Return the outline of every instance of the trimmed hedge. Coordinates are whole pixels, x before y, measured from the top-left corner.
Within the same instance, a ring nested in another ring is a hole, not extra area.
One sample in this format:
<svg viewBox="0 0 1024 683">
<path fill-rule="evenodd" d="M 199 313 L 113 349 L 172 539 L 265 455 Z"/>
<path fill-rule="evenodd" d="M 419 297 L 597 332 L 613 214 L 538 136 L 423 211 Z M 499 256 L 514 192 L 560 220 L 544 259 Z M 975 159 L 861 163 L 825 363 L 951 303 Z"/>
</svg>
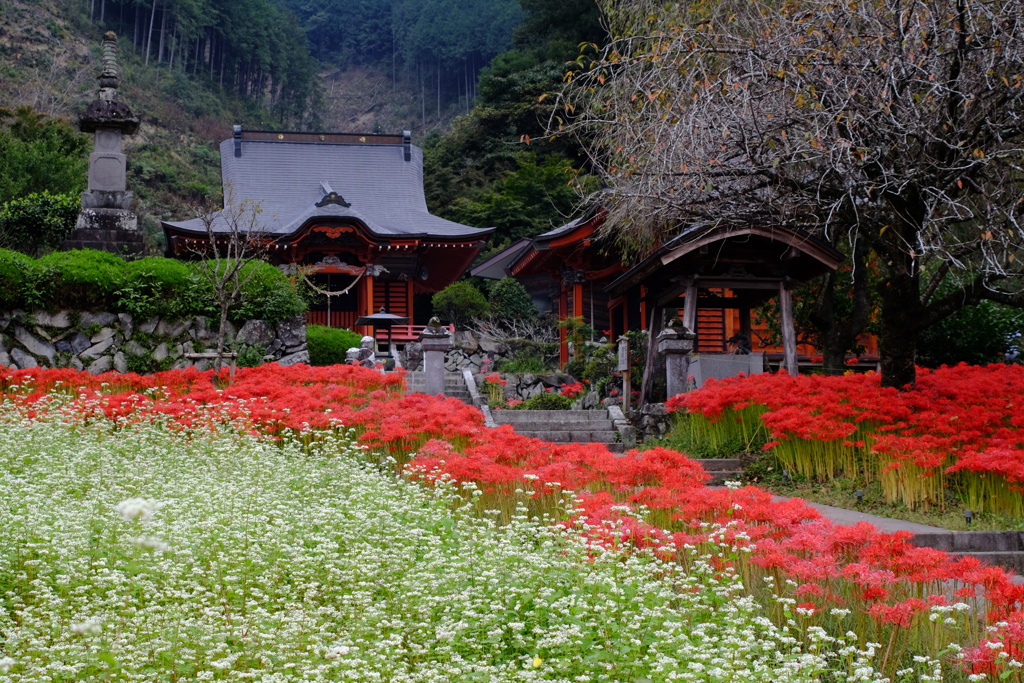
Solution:
<svg viewBox="0 0 1024 683">
<path fill-rule="evenodd" d="M 343 364 L 346 360 L 346 351 L 350 348 L 359 348 L 362 337 L 360 334 L 346 329 L 332 328 L 324 326 L 311 325 L 307 327 L 307 341 L 311 366 L 321 366 Z"/>
<path fill-rule="evenodd" d="M 54 252 L 37 260 L 11 250 L 0 250 L 0 309 L 105 311 L 129 313 L 141 319 L 157 316 L 170 319 L 217 315 L 218 309 L 212 287 L 197 273 L 195 264 L 164 258 L 146 258 L 128 262 L 113 254 L 92 250 Z M 228 317 L 235 323 L 257 318 L 273 323 L 304 313 L 306 307 L 293 282 L 276 268 L 263 262 L 255 262 L 245 267 L 258 270 L 244 287 L 240 301 L 233 305 Z"/>
</svg>

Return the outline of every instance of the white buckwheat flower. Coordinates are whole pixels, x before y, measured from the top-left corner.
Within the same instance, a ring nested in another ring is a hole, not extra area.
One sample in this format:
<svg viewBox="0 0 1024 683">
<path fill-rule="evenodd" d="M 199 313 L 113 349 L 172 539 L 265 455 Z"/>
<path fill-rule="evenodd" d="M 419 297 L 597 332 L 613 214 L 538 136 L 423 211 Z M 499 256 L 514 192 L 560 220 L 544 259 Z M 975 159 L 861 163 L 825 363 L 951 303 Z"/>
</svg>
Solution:
<svg viewBox="0 0 1024 683">
<path fill-rule="evenodd" d="M 99 635 L 102 630 L 101 620 L 97 617 L 91 617 L 85 621 L 73 624 L 70 627 L 71 633 L 78 635 Z"/>
<path fill-rule="evenodd" d="M 115 509 L 126 521 L 131 521 L 137 519 L 143 522 L 148 522 L 152 520 L 154 514 L 161 506 L 161 504 L 151 499 L 137 498 L 130 498 L 118 503 Z"/>
</svg>

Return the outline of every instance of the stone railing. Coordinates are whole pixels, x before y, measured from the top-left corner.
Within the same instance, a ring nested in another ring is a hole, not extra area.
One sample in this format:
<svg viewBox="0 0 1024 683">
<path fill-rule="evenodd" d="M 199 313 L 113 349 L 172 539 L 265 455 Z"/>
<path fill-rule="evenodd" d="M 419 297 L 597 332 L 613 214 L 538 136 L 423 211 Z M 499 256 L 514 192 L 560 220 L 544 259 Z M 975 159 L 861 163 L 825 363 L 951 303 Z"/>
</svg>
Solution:
<svg viewBox="0 0 1024 683">
<path fill-rule="evenodd" d="M 36 367 L 69 367 L 97 374 L 111 370 L 145 373 L 194 365 L 205 370 L 210 364 L 209 360 L 193 361 L 187 355 L 216 349 L 217 334 L 205 317 L 173 320 L 151 319 L 137 322 L 127 313 L 27 312 L 15 311 L 0 314 L 0 365 L 21 369 Z M 300 316 L 275 324 L 257 320 L 248 321 L 239 329 L 229 324 L 226 337 L 231 348 L 244 357 L 247 352 L 286 365 L 309 362 L 304 318 Z"/>
</svg>

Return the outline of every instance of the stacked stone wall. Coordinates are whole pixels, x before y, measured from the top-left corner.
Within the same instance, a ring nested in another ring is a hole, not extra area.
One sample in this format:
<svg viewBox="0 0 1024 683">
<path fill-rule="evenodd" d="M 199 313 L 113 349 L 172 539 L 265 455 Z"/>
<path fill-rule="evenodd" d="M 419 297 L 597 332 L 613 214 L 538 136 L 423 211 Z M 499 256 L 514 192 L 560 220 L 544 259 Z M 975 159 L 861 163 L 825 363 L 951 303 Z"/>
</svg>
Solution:
<svg viewBox="0 0 1024 683">
<path fill-rule="evenodd" d="M 35 367 L 68 367 L 97 374 L 108 371 L 144 373 L 193 366 L 206 369 L 211 361 L 189 359 L 188 354 L 216 351 L 217 333 L 207 318 L 200 317 L 180 320 L 150 319 L 139 322 L 127 313 L 32 312 L 14 311 L 0 314 L 0 365 L 20 369 Z M 233 350 L 265 355 L 265 359 L 286 365 L 309 362 L 305 318 L 298 316 L 274 325 L 254 319 L 237 328 L 229 323 L 226 338 Z"/>
</svg>

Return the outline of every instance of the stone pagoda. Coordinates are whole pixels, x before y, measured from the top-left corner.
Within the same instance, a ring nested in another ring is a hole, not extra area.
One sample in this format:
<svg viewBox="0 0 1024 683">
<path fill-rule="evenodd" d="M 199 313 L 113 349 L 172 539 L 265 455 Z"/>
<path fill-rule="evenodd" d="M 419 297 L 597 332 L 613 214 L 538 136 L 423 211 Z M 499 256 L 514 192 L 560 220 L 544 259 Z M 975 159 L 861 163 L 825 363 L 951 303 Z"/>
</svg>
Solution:
<svg viewBox="0 0 1024 683">
<path fill-rule="evenodd" d="M 144 243 L 138 228 L 138 217 L 131 209 L 133 194 L 127 190 L 126 171 L 126 158 L 122 150 L 123 135 L 131 135 L 138 129 L 139 121 L 127 105 L 118 100 L 119 77 L 117 59 L 117 37 L 112 31 L 103 35 L 102 50 L 102 71 L 99 78 L 99 95 L 79 118 L 80 131 L 94 134 L 94 150 L 90 157 L 88 177 L 88 188 L 81 196 L 81 210 L 75 228 L 61 247 L 65 250 L 89 248 L 112 252 L 125 256 L 136 256 L 144 251 Z"/>
</svg>

